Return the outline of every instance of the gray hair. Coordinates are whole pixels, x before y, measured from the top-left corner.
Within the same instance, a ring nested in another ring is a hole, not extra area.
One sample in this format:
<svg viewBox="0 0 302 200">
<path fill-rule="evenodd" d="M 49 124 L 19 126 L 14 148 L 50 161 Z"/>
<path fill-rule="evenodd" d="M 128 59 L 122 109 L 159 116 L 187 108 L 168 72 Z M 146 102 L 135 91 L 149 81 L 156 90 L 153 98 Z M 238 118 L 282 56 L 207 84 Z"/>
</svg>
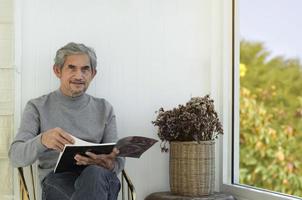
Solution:
<svg viewBox="0 0 302 200">
<path fill-rule="evenodd" d="M 57 49 L 56 55 L 54 60 L 55 64 L 53 64 L 62 68 L 64 65 L 66 57 L 72 55 L 84 54 L 88 55 L 92 69 L 96 69 L 97 63 L 97 58 L 94 49 L 93 49 L 90 47 L 83 45 L 85 44 L 70 42 L 58 50 Z"/>
</svg>

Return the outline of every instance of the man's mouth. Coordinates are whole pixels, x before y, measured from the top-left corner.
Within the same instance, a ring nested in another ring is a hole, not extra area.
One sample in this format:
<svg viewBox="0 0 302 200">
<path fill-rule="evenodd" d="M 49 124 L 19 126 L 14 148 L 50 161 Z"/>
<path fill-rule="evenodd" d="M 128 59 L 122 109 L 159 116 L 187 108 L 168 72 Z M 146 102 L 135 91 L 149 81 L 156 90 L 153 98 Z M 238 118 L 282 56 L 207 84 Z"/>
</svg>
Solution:
<svg viewBox="0 0 302 200">
<path fill-rule="evenodd" d="M 85 82 L 71 82 L 71 84 L 82 85 L 83 84 L 84 86 Z"/>
</svg>

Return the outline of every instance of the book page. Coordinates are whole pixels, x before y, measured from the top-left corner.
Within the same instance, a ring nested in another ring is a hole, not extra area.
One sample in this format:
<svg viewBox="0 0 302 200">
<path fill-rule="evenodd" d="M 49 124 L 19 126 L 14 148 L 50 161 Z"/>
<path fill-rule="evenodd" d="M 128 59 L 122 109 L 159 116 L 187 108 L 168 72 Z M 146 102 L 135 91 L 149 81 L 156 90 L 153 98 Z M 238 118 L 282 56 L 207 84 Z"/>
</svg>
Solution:
<svg viewBox="0 0 302 200">
<path fill-rule="evenodd" d="M 110 144 L 110 145 L 115 143 L 101 143 L 103 144 L 98 143 L 94 143 L 85 141 L 76 137 L 72 135 L 71 136 L 74 140 L 74 144 L 68 144 L 64 146 L 96 146 Z"/>
</svg>

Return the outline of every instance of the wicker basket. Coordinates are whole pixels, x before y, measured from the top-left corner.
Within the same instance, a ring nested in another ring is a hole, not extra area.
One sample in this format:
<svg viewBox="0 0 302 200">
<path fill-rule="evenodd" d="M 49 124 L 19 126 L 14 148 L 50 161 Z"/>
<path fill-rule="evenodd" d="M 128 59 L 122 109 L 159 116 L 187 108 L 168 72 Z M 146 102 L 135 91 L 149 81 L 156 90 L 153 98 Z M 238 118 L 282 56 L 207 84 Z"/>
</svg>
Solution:
<svg viewBox="0 0 302 200">
<path fill-rule="evenodd" d="M 181 195 L 190 196 L 200 196 L 212 194 L 214 190 L 214 186 L 215 178 L 214 174 L 215 172 L 215 141 L 204 141 L 199 144 L 196 142 L 170 142 L 170 188 L 172 193 Z"/>
</svg>

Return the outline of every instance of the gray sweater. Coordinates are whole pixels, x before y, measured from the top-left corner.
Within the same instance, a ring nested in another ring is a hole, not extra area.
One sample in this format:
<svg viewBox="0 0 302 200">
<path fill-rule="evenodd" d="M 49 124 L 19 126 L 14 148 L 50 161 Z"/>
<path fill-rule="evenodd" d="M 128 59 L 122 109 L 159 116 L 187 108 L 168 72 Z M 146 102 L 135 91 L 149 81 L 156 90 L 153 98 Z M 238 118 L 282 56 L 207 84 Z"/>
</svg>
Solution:
<svg viewBox="0 0 302 200">
<path fill-rule="evenodd" d="M 117 136 L 116 121 L 115 115 L 112 107 L 106 100 L 93 97 L 87 94 L 84 94 L 78 97 L 69 97 L 62 94 L 60 90 L 57 90 L 51 93 L 29 101 L 26 106 L 23 114 L 19 130 L 9 150 L 9 156 L 13 166 L 16 167 L 23 167 L 31 164 L 38 160 L 38 169 L 40 181 L 42 181 L 46 175 L 54 169 L 59 153 L 59 151 L 45 148 L 45 146 L 41 144 L 41 133 L 42 133 L 52 128 L 59 127 L 73 135 L 79 138 L 90 142 L 99 143 L 116 142 L 118 138 Z M 124 167 L 124 158 L 117 158 L 117 161 L 115 165 L 114 172 L 119 173 Z"/>
</svg>

